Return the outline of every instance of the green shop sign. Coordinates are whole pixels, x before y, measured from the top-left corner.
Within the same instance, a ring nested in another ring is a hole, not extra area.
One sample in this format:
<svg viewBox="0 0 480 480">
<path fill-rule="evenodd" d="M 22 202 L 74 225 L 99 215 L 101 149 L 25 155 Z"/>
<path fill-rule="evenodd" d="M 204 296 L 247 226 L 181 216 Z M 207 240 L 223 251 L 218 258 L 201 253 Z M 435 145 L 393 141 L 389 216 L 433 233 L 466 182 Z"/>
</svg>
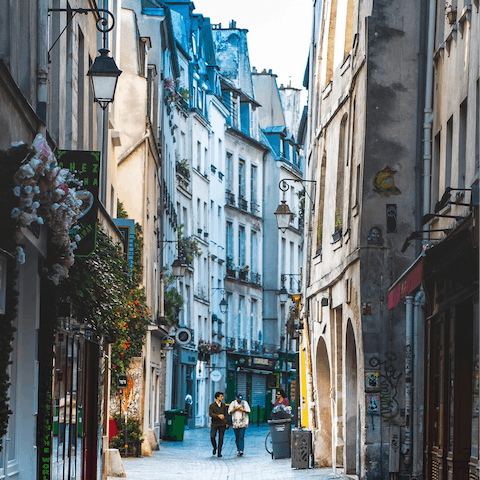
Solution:
<svg viewBox="0 0 480 480">
<path fill-rule="evenodd" d="M 77 191 L 77 196 L 82 200 L 81 211 L 77 224 L 75 224 L 81 228 L 71 233 L 79 236 L 81 238 L 77 242 L 77 248 L 74 253 L 79 257 L 88 257 L 94 250 L 96 246 L 97 229 L 98 207 L 99 180 L 100 162 L 100 152 L 96 151 L 86 151 L 58 150 L 57 155 L 59 166 L 69 169 L 70 172 L 74 172 L 76 177 L 84 183 L 82 189 Z"/>
</svg>

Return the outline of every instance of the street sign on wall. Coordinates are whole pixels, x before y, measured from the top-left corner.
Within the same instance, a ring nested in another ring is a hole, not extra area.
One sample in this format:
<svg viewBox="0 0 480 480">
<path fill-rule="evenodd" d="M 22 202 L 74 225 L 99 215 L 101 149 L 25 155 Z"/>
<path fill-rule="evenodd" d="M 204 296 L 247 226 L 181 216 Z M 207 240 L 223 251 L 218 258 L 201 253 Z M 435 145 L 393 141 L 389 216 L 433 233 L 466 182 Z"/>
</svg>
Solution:
<svg viewBox="0 0 480 480">
<path fill-rule="evenodd" d="M 94 250 L 96 246 L 98 200 L 99 186 L 100 152 L 96 151 L 87 151 L 59 150 L 57 153 L 59 167 L 66 168 L 71 172 L 75 172 L 76 179 L 83 181 L 83 186 L 77 190 L 77 196 L 82 200 L 81 211 L 76 225 L 81 228 L 73 232 L 81 238 L 77 242 L 77 248 L 74 253 L 77 257 L 88 257 Z"/>
</svg>

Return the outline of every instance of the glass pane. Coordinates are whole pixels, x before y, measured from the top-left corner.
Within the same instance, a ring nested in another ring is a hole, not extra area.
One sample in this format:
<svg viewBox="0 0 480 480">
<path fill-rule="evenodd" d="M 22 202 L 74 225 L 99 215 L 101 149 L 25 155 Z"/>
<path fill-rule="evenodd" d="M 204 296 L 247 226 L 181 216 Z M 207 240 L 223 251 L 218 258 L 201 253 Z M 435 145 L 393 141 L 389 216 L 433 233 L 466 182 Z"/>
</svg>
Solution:
<svg viewBox="0 0 480 480">
<path fill-rule="evenodd" d="M 472 407 L 472 420 L 471 443 L 471 456 L 478 459 L 479 457 L 479 449 L 478 451 L 479 443 L 479 335 L 478 304 L 475 304 L 473 312 L 473 360 L 474 366 L 473 370 Z"/>
</svg>

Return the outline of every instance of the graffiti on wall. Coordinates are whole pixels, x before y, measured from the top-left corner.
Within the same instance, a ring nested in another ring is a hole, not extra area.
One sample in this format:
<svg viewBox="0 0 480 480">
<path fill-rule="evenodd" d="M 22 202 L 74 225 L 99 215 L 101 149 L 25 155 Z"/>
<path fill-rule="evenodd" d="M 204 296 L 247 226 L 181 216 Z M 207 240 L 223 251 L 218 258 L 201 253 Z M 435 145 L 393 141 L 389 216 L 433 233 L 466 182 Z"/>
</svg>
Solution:
<svg viewBox="0 0 480 480">
<path fill-rule="evenodd" d="M 391 352 L 385 355 L 385 361 L 377 357 L 372 357 L 369 362 L 371 367 L 378 369 L 379 385 L 380 411 L 381 418 L 386 421 L 392 421 L 400 412 L 400 407 L 398 399 L 398 385 L 402 372 L 397 371 L 393 364 L 397 358 L 395 354 Z"/>
</svg>

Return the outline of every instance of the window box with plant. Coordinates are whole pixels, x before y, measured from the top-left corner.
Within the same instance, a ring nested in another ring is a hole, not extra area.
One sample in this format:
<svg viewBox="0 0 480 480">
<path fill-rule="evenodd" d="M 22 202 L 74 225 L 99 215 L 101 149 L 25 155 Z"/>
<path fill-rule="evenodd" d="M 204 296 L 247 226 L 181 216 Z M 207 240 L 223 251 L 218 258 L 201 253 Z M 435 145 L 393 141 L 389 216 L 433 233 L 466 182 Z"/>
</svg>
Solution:
<svg viewBox="0 0 480 480">
<path fill-rule="evenodd" d="M 242 268 L 240 268 L 239 273 L 239 278 L 242 280 L 247 281 L 248 279 L 249 270 L 249 266 L 247 265 Z"/>
<path fill-rule="evenodd" d="M 332 234 L 333 242 L 334 243 L 338 242 L 341 238 L 342 234 L 342 219 L 338 212 L 338 210 L 336 210 L 335 214 L 334 233 Z"/>
<path fill-rule="evenodd" d="M 179 258 L 184 258 L 190 265 L 194 259 L 200 257 L 202 253 L 201 251 L 199 242 L 191 237 L 184 237 L 183 232 L 184 224 L 177 225 L 178 250 L 178 254 Z"/>
<path fill-rule="evenodd" d="M 451 25 L 455 24 L 457 17 L 457 8 L 450 3 L 446 2 L 445 7 L 445 14 L 447 18 L 450 25 Z"/>
<path fill-rule="evenodd" d="M 226 268 L 227 272 L 227 276 L 232 277 L 236 277 L 236 270 L 233 263 L 233 257 L 231 256 L 227 256 L 227 264 Z"/>
<path fill-rule="evenodd" d="M 220 344 L 215 342 L 208 342 L 204 340 L 200 339 L 198 343 L 199 359 L 204 361 L 208 360 L 211 355 L 218 353 L 222 351 Z"/>
<path fill-rule="evenodd" d="M 176 172 L 185 178 L 185 179 L 190 180 L 190 171 L 188 162 L 187 158 L 182 160 L 177 160 L 176 163 Z"/>
</svg>

